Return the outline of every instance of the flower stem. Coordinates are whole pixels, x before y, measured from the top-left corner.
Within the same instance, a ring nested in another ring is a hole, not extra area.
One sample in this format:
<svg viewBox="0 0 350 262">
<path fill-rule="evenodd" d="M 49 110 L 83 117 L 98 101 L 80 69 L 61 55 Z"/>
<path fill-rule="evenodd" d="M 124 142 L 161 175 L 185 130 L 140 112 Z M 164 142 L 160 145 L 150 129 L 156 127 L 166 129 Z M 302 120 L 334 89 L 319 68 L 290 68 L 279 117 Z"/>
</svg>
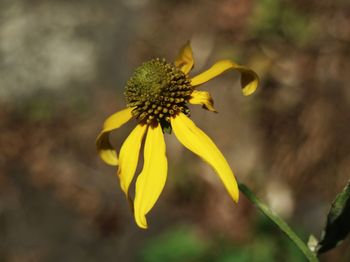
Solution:
<svg viewBox="0 0 350 262">
<path fill-rule="evenodd" d="M 315 262 L 319 261 L 317 257 L 307 246 L 296 234 L 288 225 L 283 219 L 276 214 L 253 193 L 245 184 L 239 183 L 239 188 L 242 193 L 264 214 L 276 225 L 277 225 L 280 230 L 286 234 L 289 238 L 300 250 L 308 260 L 308 261 Z"/>
</svg>

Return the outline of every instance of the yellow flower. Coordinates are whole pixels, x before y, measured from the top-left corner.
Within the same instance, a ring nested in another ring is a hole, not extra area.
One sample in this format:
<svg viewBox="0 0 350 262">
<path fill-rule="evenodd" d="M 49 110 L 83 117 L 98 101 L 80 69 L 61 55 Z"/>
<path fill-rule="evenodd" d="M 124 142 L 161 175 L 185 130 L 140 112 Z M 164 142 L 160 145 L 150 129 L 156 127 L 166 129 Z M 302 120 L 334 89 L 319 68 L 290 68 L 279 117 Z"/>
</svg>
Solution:
<svg viewBox="0 0 350 262">
<path fill-rule="evenodd" d="M 245 96 L 252 94 L 258 86 L 258 75 L 250 69 L 228 60 L 219 61 L 206 71 L 192 78 L 188 75 L 194 64 L 192 51 L 189 42 L 181 50 L 174 63 L 168 63 L 164 60 L 154 59 L 145 63 L 135 70 L 134 74 L 127 83 L 125 90 L 127 108 L 117 112 L 107 118 L 99 135 L 96 142 L 100 157 L 108 164 L 119 167 L 117 173 L 120 180 L 120 185 L 127 198 L 133 207 L 135 220 L 138 226 L 142 228 L 147 228 L 146 214 L 151 210 L 163 190 L 167 176 L 167 163 L 165 143 L 163 133 L 173 131 L 178 140 L 188 149 L 200 157 L 209 164 L 220 178 L 232 199 L 237 203 L 239 195 L 238 186 L 231 168 L 220 151 L 210 138 L 190 120 L 189 115 L 188 103 L 202 105 L 205 109 L 215 112 L 213 105 L 213 100 L 208 92 L 195 90 L 196 87 L 219 75 L 229 69 L 237 70 L 241 75 L 242 92 Z M 116 150 L 112 146 L 109 140 L 110 132 L 120 127 L 133 118 L 137 120 L 137 125 L 124 142 L 120 150 L 118 159 Z M 145 135 L 144 156 L 144 163 L 143 168 L 136 181 L 134 203 L 128 193 L 129 188 L 135 173 L 139 157 L 139 153 L 143 139 Z"/>
</svg>

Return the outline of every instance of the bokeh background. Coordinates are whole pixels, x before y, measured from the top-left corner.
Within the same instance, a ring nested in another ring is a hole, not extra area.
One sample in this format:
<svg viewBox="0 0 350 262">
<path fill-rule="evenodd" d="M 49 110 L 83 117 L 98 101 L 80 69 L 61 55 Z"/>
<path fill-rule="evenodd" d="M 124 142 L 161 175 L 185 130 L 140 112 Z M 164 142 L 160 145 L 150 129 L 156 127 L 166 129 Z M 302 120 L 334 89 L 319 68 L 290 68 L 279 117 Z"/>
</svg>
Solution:
<svg viewBox="0 0 350 262">
<path fill-rule="evenodd" d="M 259 1 L 247 0 L 188 1 L 180 0 L 103 0 L 99 1 L 31 0 L 0 0 L 0 260 L 12 262 L 37 261 L 305 261 L 300 251 L 242 196 L 238 205 L 233 204 L 213 171 L 197 157 L 182 147 L 173 136 L 166 136 L 169 164 L 168 181 L 159 201 L 148 216 L 149 231 L 137 229 L 120 188 L 115 169 L 104 165 L 96 154 L 95 139 L 105 118 L 124 106 L 123 88 L 133 69 L 145 61 L 155 57 L 164 57 L 169 61 L 174 60 L 179 48 L 188 40 L 192 41 L 196 64 L 192 76 L 207 68 L 218 59 L 229 58 L 253 68 L 262 79 L 258 92 L 249 98 L 241 96 L 238 73 L 228 72 L 201 87 L 213 94 L 218 115 L 192 106 L 192 118 L 216 143 L 226 156 L 238 179 L 248 185 L 295 229 L 306 242 L 310 233 L 320 237 L 331 201 L 347 182 L 350 172 L 350 2 L 346 0 L 263 0 Z M 339 247 L 321 256 L 321 261 L 350 261 L 349 239 Z M 113 143 L 119 147 L 135 123 L 130 123 L 113 134 Z"/>
</svg>

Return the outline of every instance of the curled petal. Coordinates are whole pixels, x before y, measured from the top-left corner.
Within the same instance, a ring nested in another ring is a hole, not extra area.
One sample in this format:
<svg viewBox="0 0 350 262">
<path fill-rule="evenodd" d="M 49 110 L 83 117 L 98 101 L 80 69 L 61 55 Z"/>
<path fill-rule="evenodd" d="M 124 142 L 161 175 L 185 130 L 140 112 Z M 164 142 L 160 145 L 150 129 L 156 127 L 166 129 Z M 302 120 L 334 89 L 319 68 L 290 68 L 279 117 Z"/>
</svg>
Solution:
<svg viewBox="0 0 350 262">
<path fill-rule="evenodd" d="M 212 98 L 209 92 L 205 91 L 200 91 L 194 90 L 191 95 L 191 99 L 190 97 L 189 103 L 194 104 L 198 104 L 202 105 L 202 107 L 210 111 L 217 113 L 216 109 L 214 107 L 214 103 Z"/>
<path fill-rule="evenodd" d="M 241 84 L 243 95 L 248 96 L 255 92 L 258 86 L 259 79 L 256 73 L 252 70 L 246 67 L 239 65 L 232 61 L 228 60 L 223 60 L 215 63 L 212 67 L 198 75 L 192 78 L 191 83 L 192 86 L 196 86 L 204 83 L 217 76 L 221 74 L 225 71 L 229 69 L 236 70 L 241 73 Z"/>
<path fill-rule="evenodd" d="M 102 130 L 98 136 L 96 140 L 97 149 L 100 156 L 103 161 L 108 164 L 114 166 L 118 165 L 118 161 L 117 154 L 115 150 L 111 144 L 109 138 L 109 133 L 114 130 L 118 128 L 127 122 L 132 118 L 132 113 L 133 108 L 127 108 L 117 112 L 107 118 L 104 123 Z"/>
<path fill-rule="evenodd" d="M 146 214 L 150 211 L 159 197 L 164 187 L 167 175 L 167 161 L 165 151 L 165 142 L 161 126 L 159 125 L 156 127 L 149 127 L 147 133 L 144 150 L 144 164 L 143 169 L 137 179 L 136 184 L 134 208 L 134 214 L 137 225 L 142 228 L 147 228 Z"/>
<path fill-rule="evenodd" d="M 131 182 L 134 176 L 138 161 L 139 157 L 139 153 L 141 146 L 142 140 L 145 132 L 147 128 L 147 125 L 137 125 L 124 142 L 121 148 L 119 156 L 119 162 L 118 175 L 120 179 L 120 183 L 121 187 L 127 198 L 128 198 L 128 190 Z"/>
<path fill-rule="evenodd" d="M 239 192 L 237 183 L 233 173 L 231 169 L 226 160 L 220 151 L 209 137 L 201 130 L 186 116 L 182 113 L 171 119 L 171 123 L 173 131 L 178 140 L 187 148 L 191 151 L 199 156 L 211 166 L 219 177 L 223 183 L 229 194 L 234 201 L 237 202 L 239 197 Z"/>
<path fill-rule="evenodd" d="M 194 65 L 193 53 L 190 44 L 189 40 L 181 49 L 175 61 L 175 66 L 179 68 L 183 73 L 187 74 L 190 72 Z"/>
</svg>

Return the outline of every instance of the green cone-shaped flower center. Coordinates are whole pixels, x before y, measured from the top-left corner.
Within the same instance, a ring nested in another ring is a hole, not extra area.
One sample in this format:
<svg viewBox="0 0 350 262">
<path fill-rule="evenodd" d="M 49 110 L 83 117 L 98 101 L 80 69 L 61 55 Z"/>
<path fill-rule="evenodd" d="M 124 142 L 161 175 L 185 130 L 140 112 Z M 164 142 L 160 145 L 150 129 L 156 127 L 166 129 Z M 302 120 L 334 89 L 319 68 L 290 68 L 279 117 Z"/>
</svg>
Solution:
<svg viewBox="0 0 350 262">
<path fill-rule="evenodd" d="M 128 107 L 135 107 L 132 114 L 143 124 L 156 125 L 159 123 L 162 125 L 163 129 L 169 127 L 170 117 L 182 112 L 189 115 L 189 110 L 186 104 L 193 90 L 190 84 L 190 81 L 186 75 L 172 64 L 168 63 L 164 60 L 154 59 L 143 64 L 135 70 L 134 74 L 127 83 L 125 91 L 125 95 Z"/>
</svg>

